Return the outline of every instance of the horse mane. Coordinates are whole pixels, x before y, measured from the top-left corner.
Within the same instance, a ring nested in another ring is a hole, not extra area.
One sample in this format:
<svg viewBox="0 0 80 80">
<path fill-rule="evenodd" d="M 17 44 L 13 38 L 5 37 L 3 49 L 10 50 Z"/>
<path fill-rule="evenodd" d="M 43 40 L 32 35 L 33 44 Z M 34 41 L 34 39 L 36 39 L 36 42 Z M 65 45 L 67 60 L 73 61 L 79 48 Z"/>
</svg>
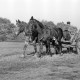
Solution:
<svg viewBox="0 0 80 80">
<path fill-rule="evenodd" d="M 44 30 L 44 25 L 40 22 L 38 20 L 34 19 L 38 24 L 42 30 L 43 28 Z"/>
<path fill-rule="evenodd" d="M 21 28 L 22 26 L 24 27 L 28 24 L 26 22 L 18 20 L 19 21 L 16 20 L 20 25 Z"/>
</svg>

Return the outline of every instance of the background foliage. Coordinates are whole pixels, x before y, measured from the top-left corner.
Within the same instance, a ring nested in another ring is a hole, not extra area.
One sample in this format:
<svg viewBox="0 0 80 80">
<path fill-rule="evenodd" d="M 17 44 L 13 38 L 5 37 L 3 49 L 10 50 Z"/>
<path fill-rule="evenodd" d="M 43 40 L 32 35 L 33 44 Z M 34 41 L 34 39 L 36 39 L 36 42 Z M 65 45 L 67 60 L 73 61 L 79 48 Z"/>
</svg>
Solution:
<svg viewBox="0 0 80 80">
<path fill-rule="evenodd" d="M 23 33 L 22 33 L 15 39 L 14 40 L 14 35 L 16 28 L 15 30 L 16 26 L 16 25 L 12 23 L 11 22 L 9 19 L 4 18 L 0 18 L 0 41 L 24 41 L 25 38 Z M 77 27 L 74 26 L 70 24 L 65 23 L 67 24 L 63 23 L 65 22 L 59 22 L 61 23 L 54 24 L 54 22 L 50 21 L 43 20 L 41 21 L 44 26 L 45 26 L 45 25 L 49 27 L 47 28 L 59 27 L 63 29 L 63 31 L 67 29 L 70 33 L 72 35 L 73 35 L 78 31 Z M 79 32 L 80 34 L 80 29 Z"/>
</svg>

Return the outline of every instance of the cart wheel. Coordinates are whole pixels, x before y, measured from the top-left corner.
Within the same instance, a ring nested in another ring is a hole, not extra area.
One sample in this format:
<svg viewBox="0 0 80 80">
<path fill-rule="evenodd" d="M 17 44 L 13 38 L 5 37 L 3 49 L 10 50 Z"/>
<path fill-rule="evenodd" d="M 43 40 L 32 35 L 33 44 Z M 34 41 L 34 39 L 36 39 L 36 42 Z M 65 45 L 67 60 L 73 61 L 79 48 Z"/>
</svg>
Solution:
<svg viewBox="0 0 80 80">
<path fill-rule="evenodd" d="M 79 54 L 80 52 L 80 41 L 79 39 L 76 43 L 76 54 Z"/>
</svg>

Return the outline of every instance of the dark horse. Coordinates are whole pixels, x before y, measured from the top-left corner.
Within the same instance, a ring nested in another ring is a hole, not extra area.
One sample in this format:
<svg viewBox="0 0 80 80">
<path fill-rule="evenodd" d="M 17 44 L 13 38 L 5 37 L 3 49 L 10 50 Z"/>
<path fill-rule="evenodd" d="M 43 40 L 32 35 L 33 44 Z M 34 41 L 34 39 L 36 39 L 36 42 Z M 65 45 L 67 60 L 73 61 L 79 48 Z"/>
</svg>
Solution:
<svg viewBox="0 0 80 80">
<path fill-rule="evenodd" d="M 32 17 L 34 16 L 32 16 L 28 23 L 28 28 L 30 29 L 28 29 L 31 35 L 31 42 L 33 42 L 34 46 L 35 54 L 36 52 L 38 57 L 40 57 L 42 52 L 43 52 L 43 45 L 41 41 L 42 37 L 43 29 L 44 29 L 44 25 L 40 22 L 37 20 Z M 37 43 L 39 44 L 39 53 L 37 53 Z"/>
<path fill-rule="evenodd" d="M 42 49 L 43 49 L 42 45 L 43 47 L 42 43 L 43 44 L 46 46 L 46 52 L 48 52 L 49 54 L 50 50 L 50 44 L 53 44 L 51 45 L 56 46 L 56 50 L 58 50 L 58 53 L 61 53 L 62 45 L 61 44 L 61 40 L 63 36 L 63 32 L 61 28 L 57 28 L 55 27 L 51 29 L 46 29 L 44 25 L 40 22 L 37 20 L 33 18 L 33 17 L 32 15 L 31 19 L 30 19 L 28 24 L 29 30 L 30 31 L 32 35 L 31 36 L 31 40 L 35 42 L 35 54 L 37 52 L 36 43 L 39 43 L 40 48 L 39 51 L 40 49 L 39 53 L 39 57 L 43 51 Z M 57 41 L 57 44 L 55 44 L 55 41 Z"/>
<path fill-rule="evenodd" d="M 62 49 L 62 45 L 61 40 L 63 36 L 63 32 L 61 28 L 54 27 L 51 32 L 52 32 L 51 35 L 54 36 L 55 40 L 59 43 L 57 44 L 56 45 L 56 49 L 57 47 L 56 51 L 58 52 L 55 53 L 61 54 Z M 52 44 L 54 45 L 53 42 Z"/>
<path fill-rule="evenodd" d="M 48 28 L 44 29 L 43 34 L 43 41 L 47 40 L 48 47 L 46 48 L 49 48 L 48 51 L 50 54 L 50 45 L 49 47 L 50 43 L 55 49 L 57 54 L 60 54 L 62 50 L 62 47 L 61 40 L 63 36 L 63 32 L 61 28 L 59 28 L 54 25 L 54 27 L 50 29 L 51 28 Z"/>
</svg>

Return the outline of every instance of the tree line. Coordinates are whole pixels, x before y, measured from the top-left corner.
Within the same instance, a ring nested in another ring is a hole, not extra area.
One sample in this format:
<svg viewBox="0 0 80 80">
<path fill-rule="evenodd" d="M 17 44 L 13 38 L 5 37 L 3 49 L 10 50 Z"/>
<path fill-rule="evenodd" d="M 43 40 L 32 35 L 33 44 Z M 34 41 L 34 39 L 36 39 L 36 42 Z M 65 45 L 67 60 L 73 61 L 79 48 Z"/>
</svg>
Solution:
<svg viewBox="0 0 80 80">
<path fill-rule="evenodd" d="M 15 31 L 16 25 L 9 20 L 10 19 L 4 18 L 0 18 L 0 41 L 10 41 L 14 40 L 14 36 L 13 36 Z M 78 28 L 77 30 L 77 27 L 73 26 L 70 24 L 68 24 L 69 22 L 66 23 L 62 22 L 55 24 L 53 23 L 55 22 L 43 20 L 41 21 L 43 25 L 46 25 L 50 28 L 55 27 L 59 27 L 63 29 L 63 32 L 66 28 L 67 29 L 71 32 L 72 35 L 74 35 L 76 31 L 77 33 Z M 17 37 L 15 41 L 20 41 L 18 40 L 24 41 L 24 34 L 23 33 L 21 34 Z"/>
</svg>

